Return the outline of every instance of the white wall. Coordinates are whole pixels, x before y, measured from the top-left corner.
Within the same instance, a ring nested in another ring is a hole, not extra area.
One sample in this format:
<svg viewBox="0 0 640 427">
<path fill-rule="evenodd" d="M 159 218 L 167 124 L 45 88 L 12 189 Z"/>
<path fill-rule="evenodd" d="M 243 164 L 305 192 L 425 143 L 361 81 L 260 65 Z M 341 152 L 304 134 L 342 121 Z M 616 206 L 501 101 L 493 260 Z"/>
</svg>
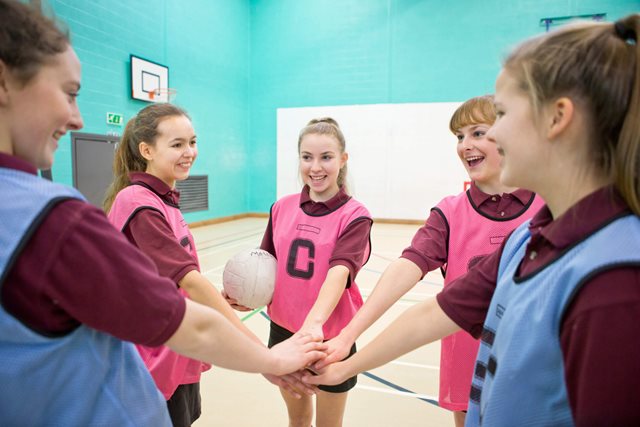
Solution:
<svg viewBox="0 0 640 427">
<path fill-rule="evenodd" d="M 277 198 L 299 191 L 302 185 L 298 175 L 298 160 L 297 145 L 298 133 L 310 119 L 325 116 L 333 117 L 340 125 L 346 140 L 346 150 L 349 154 L 349 177 L 347 182 L 353 195 L 368 207 L 374 218 L 425 220 L 433 206 L 445 196 L 461 192 L 468 177 L 456 154 L 456 140 L 449 130 L 448 125 L 451 116 L 460 103 L 426 103 L 422 104 L 390 104 L 335 106 L 277 109 Z"/>
</svg>

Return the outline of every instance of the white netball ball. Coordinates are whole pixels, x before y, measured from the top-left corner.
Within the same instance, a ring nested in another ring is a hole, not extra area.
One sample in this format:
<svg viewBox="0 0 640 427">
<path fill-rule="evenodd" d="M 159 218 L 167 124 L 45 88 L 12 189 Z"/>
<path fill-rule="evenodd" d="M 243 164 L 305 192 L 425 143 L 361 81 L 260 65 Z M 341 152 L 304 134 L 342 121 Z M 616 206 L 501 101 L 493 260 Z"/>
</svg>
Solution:
<svg viewBox="0 0 640 427">
<path fill-rule="evenodd" d="M 240 252 L 233 256 L 226 264 L 223 273 L 223 286 L 225 291 L 228 296 L 236 300 L 240 304 L 253 309 L 264 306 L 271 302 L 274 290 L 276 277 L 277 263 L 276 259 L 268 252 L 261 249 L 248 249 Z"/>
</svg>

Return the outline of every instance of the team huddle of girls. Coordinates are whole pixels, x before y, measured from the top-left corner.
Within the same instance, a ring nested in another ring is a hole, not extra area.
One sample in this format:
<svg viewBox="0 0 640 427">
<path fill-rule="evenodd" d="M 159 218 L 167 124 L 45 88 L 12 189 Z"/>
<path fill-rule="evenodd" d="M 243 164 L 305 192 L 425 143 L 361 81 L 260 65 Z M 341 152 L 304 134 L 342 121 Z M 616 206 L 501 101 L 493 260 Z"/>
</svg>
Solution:
<svg viewBox="0 0 640 427">
<path fill-rule="evenodd" d="M 640 15 L 632 15 L 612 23 L 577 23 L 523 42 L 509 54 L 497 79 L 495 95 L 471 98 L 457 109 L 450 122 L 458 156 L 472 183 L 468 191 L 440 200 L 400 257 L 388 266 L 365 304 L 356 277 L 370 256 L 371 213 L 348 192 L 346 140 L 337 121 L 328 117 L 312 119 L 300 131 L 298 145 L 301 191 L 274 202 L 261 246 L 277 259 L 276 288 L 267 309 L 271 322 L 267 346 L 242 323 L 234 310 L 248 310 L 218 290 L 202 275 L 193 238 L 180 211 L 176 182 L 187 178 L 198 154 L 197 134 L 186 111 L 172 104 L 150 104 L 129 121 L 116 153 L 113 180 L 102 211 L 88 204 L 77 190 L 39 178 L 36 170 L 50 168 L 61 136 L 84 125 L 76 101 L 81 83 L 81 66 L 68 37 L 52 20 L 18 0 L 0 0 L 0 187 L 5 197 L 0 209 L 0 425 L 120 425 L 189 426 L 201 415 L 199 376 L 212 365 L 261 374 L 281 390 L 291 426 L 342 426 L 349 391 L 356 385 L 357 373 L 380 366 L 422 345 L 442 338 L 439 405 L 452 411 L 456 426 L 575 425 L 639 425 L 637 379 L 640 375 L 640 348 L 632 338 L 640 310 L 640 142 Z M 440 267 L 445 275 L 444 289 L 436 296 L 410 308 L 358 352 L 354 341 L 427 273 Z"/>
</svg>

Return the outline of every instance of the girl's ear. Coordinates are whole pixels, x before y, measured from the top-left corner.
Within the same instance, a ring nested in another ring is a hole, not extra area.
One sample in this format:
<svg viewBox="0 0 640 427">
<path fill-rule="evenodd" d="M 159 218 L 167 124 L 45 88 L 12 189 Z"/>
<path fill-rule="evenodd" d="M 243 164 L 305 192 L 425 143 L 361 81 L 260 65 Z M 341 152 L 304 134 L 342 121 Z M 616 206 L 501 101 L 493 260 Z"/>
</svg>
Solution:
<svg viewBox="0 0 640 427">
<path fill-rule="evenodd" d="M 138 146 L 139 151 L 142 157 L 148 161 L 152 161 L 153 159 L 153 146 L 145 142 L 141 142 Z"/>
<path fill-rule="evenodd" d="M 564 132 L 569 126 L 574 118 L 575 110 L 575 106 L 572 100 L 567 97 L 561 97 L 552 102 L 548 107 L 548 116 L 546 121 L 547 127 L 546 131 L 548 140 L 552 140 L 564 133 Z"/>
<path fill-rule="evenodd" d="M 9 96 L 8 97 L 9 81 L 8 83 L 9 76 L 9 72 L 8 68 L 4 62 L 0 60 L 0 106 L 7 105 Z"/>
<path fill-rule="evenodd" d="M 341 155 L 341 168 L 347 163 L 348 159 L 349 156 L 347 152 L 343 152 Z"/>
</svg>

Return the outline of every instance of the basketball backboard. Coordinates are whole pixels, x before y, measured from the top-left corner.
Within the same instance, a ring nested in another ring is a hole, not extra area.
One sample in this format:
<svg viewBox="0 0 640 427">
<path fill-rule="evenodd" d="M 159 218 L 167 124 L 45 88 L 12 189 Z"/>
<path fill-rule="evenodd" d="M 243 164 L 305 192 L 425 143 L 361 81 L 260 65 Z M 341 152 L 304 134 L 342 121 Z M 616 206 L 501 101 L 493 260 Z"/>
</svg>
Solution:
<svg viewBox="0 0 640 427">
<path fill-rule="evenodd" d="M 168 73 L 168 67 L 130 54 L 131 66 L 131 80 L 132 98 L 150 102 L 170 102 L 170 92 L 165 88 L 169 88 Z"/>
</svg>

